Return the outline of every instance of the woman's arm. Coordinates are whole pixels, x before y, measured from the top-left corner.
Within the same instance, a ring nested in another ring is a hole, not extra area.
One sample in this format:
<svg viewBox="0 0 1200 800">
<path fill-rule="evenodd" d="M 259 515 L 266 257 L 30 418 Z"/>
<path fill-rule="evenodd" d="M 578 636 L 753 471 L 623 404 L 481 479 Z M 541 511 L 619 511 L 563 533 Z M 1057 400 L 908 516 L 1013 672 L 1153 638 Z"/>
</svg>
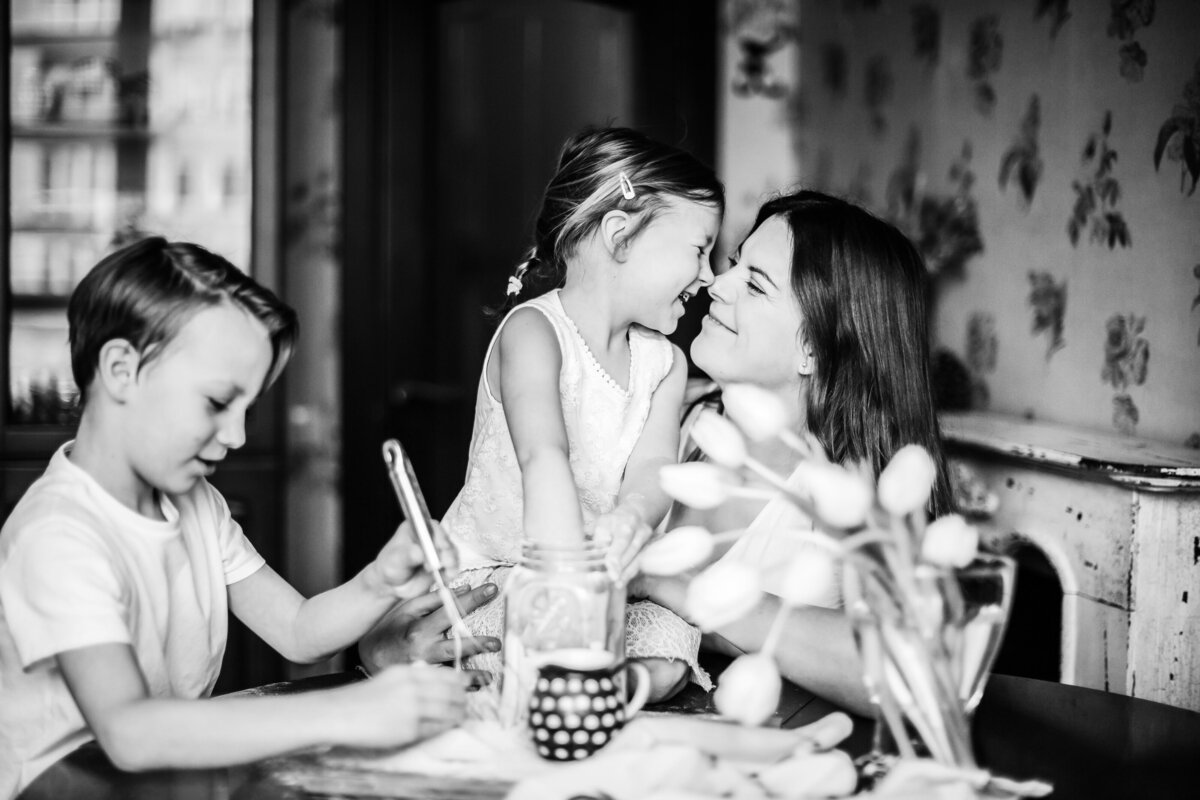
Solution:
<svg viewBox="0 0 1200 800">
<path fill-rule="evenodd" d="M 562 357 L 552 326 L 541 313 L 533 309 L 523 309 L 510 316 L 500 334 L 498 374 L 499 392 L 522 478 L 524 526 L 526 535 L 543 542 L 583 541 L 583 522 L 575 480 L 570 464 L 568 443 L 559 388 Z"/>
<path fill-rule="evenodd" d="M 464 677 L 451 670 L 429 666 L 393 667 L 372 680 L 340 688 L 290 696 L 225 698 L 192 700 L 151 697 L 132 648 L 125 644 L 100 644 L 57 654 L 57 664 L 92 733 L 115 765 L 128 771 L 171 767 L 198 768 L 244 763 L 317 745 L 334 744 L 368 747 L 396 747 L 446 730 L 461 722 L 465 709 Z"/>
<path fill-rule="evenodd" d="M 873 713 L 862 678 L 862 670 L 849 620 L 843 610 L 801 605 L 790 610 L 775 652 L 775 659 L 784 677 L 841 707 L 865 717 Z M 764 593 L 763 599 L 753 611 L 736 621 L 705 637 L 705 642 L 723 644 L 713 648 L 730 654 L 759 651 L 782 603 L 775 595 Z M 640 584 L 649 598 L 687 618 L 685 605 L 687 584 L 686 578 L 644 576 Z"/>
</svg>

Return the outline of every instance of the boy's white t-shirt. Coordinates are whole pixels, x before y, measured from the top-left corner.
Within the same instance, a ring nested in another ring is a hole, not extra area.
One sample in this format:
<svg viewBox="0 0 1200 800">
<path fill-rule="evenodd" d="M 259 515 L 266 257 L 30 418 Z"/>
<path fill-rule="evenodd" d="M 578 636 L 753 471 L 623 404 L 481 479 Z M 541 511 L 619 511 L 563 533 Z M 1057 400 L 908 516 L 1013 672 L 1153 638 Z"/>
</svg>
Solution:
<svg viewBox="0 0 1200 800">
<path fill-rule="evenodd" d="M 20 791 L 48 766 L 93 737 L 58 670 L 54 656 L 67 650 L 108 643 L 130 644 L 153 697 L 199 698 L 211 694 L 226 646 L 228 618 L 227 585 L 242 580 L 261 568 L 265 562 L 245 537 L 220 494 L 203 479 L 187 494 L 162 498 L 165 521 L 149 520 L 117 501 L 90 476 L 67 458 L 70 442 L 55 452 L 43 476 L 25 493 L 0 532 L 0 799 Z"/>
</svg>

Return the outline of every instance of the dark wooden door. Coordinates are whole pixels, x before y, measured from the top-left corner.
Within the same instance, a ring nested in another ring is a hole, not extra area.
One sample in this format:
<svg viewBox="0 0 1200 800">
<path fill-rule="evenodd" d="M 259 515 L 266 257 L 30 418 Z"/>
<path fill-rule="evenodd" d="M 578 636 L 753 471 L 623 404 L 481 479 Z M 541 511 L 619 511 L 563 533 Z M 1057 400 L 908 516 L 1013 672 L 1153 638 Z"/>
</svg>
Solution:
<svg viewBox="0 0 1200 800">
<path fill-rule="evenodd" d="M 714 154 L 716 2 L 595 3 L 572 0 L 467 0 L 397 3 L 383 1 L 347 3 L 344 385 L 344 469 L 347 572 L 354 572 L 371 558 L 399 517 L 379 452 L 385 438 L 396 436 L 409 452 L 434 516 L 441 516 L 459 489 L 464 476 L 479 371 L 495 323 L 482 310 L 503 300 L 504 285 L 525 247 L 540 195 L 564 139 L 585 124 L 626 124 L 688 149 L 710 163 Z"/>
</svg>

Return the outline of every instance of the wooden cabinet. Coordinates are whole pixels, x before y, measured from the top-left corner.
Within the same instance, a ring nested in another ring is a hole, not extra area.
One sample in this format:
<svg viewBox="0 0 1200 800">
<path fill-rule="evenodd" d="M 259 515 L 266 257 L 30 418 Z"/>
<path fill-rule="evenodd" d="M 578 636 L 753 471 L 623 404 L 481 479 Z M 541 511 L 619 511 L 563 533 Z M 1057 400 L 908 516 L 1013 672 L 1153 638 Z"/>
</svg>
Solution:
<svg viewBox="0 0 1200 800">
<path fill-rule="evenodd" d="M 943 414 L 943 429 L 952 454 L 977 470 L 1000 499 L 998 512 L 986 527 L 985 540 L 1002 551 L 1021 545 L 1034 546 L 1050 562 L 1061 588 L 1061 609 L 1045 608 L 1045 614 L 1061 613 L 1061 681 L 1200 710 L 1200 550 L 1200 452 L 1179 446 L 982 413 Z M 1009 629 L 1008 638 L 1022 636 L 1020 629 Z M 1016 591 L 1020 602 L 1021 576 Z"/>
</svg>

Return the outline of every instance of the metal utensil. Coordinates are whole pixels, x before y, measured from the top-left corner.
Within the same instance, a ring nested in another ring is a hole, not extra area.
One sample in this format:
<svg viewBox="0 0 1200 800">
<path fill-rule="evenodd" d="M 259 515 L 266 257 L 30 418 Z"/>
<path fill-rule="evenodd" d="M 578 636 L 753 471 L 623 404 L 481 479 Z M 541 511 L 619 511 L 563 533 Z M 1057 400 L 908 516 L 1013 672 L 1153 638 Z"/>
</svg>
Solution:
<svg viewBox="0 0 1200 800">
<path fill-rule="evenodd" d="M 469 630 L 465 625 L 455 597 L 448 587 L 445 568 L 438 553 L 434 539 L 433 522 L 423 495 L 419 487 L 412 464 L 403 448 L 396 439 L 388 439 L 382 446 L 383 455 L 394 490 L 405 517 L 410 521 L 427 568 L 431 575 L 440 600 L 450 620 L 455 646 L 455 668 L 461 668 L 461 636 L 470 636 Z"/>
</svg>

